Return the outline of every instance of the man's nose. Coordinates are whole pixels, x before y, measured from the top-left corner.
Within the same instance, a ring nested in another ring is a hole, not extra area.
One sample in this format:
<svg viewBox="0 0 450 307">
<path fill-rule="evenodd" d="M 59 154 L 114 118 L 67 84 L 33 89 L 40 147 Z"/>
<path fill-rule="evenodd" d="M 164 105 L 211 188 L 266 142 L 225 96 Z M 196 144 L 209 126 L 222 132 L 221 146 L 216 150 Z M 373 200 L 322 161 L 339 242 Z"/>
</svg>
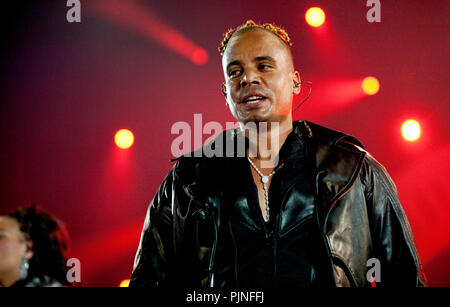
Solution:
<svg viewBox="0 0 450 307">
<path fill-rule="evenodd" d="M 260 85 L 260 81 L 259 76 L 258 74 L 254 72 L 248 71 L 243 75 L 240 83 L 242 87 L 245 87 L 251 84 L 256 85 Z"/>
</svg>

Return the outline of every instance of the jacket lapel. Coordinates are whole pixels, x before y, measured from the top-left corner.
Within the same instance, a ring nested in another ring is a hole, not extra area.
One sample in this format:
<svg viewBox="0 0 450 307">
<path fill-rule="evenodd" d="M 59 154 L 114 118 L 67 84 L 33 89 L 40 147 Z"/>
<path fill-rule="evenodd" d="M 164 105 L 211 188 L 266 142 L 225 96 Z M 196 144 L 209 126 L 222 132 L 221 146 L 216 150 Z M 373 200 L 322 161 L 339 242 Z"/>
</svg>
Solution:
<svg viewBox="0 0 450 307">
<path fill-rule="evenodd" d="M 316 195 L 320 220 L 320 224 L 324 225 L 326 218 L 339 198 L 340 198 L 350 189 L 356 178 L 366 152 L 358 150 L 354 145 L 365 147 L 354 137 L 310 122 L 304 121 L 301 124 L 302 132 L 306 134 L 309 158 L 315 167 L 315 172 Z"/>
</svg>

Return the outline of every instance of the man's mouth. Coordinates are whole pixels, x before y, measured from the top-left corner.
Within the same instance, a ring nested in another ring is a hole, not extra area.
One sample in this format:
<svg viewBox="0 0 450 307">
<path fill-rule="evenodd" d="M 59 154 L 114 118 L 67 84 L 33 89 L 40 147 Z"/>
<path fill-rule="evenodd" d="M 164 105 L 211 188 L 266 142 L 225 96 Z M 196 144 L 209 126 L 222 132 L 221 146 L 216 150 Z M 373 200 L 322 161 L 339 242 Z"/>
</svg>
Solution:
<svg viewBox="0 0 450 307">
<path fill-rule="evenodd" d="M 262 96 L 258 96 L 254 95 L 249 97 L 244 100 L 243 99 L 243 103 L 248 104 L 256 104 L 260 102 L 266 98 Z"/>
</svg>

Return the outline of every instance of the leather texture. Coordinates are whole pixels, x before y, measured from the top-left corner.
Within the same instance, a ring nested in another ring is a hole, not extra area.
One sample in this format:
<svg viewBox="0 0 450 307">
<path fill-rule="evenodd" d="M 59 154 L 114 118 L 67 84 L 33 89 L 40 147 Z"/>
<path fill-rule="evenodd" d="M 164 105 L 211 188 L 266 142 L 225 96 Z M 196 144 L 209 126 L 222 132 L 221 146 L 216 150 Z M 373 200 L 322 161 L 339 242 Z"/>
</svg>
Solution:
<svg viewBox="0 0 450 307">
<path fill-rule="evenodd" d="M 293 135 L 302 139 L 302 155 L 307 167 L 301 170 L 298 166 L 295 147 L 281 149 L 280 156 L 284 156 L 289 163 L 279 175 L 282 193 L 279 197 L 279 208 L 272 230 L 265 227 L 259 208 L 255 208 L 237 193 L 236 186 L 231 184 L 240 178 L 233 167 L 246 157 L 239 157 L 234 145 L 240 136 L 238 130 L 226 130 L 202 149 L 222 150 L 224 156 L 206 157 L 197 152 L 176 159 L 176 163 L 162 183 L 148 209 L 132 273 L 130 286 L 220 287 L 283 286 L 369 287 L 374 285 L 367 279 L 368 259 L 377 258 L 381 265 L 379 286 L 426 286 L 426 280 L 415 245 L 411 228 L 398 198 L 396 187 L 383 166 L 370 155 L 356 138 L 307 121 L 294 122 Z M 267 254 L 275 258 L 246 270 L 241 259 L 248 259 L 262 250 L 263 245 L 271 252 Z M 266 270 L 264 263 L 274 263 L 275 267 Z M 265 283 L 258 283 L 262 276 L 269 276 Z"/>
</svg>

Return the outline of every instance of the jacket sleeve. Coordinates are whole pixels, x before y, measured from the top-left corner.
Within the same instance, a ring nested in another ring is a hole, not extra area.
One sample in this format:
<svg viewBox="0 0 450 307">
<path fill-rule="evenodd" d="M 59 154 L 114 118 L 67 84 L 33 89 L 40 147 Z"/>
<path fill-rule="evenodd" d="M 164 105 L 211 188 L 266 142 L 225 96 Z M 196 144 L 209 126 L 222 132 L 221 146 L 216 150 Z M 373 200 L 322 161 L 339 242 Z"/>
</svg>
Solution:
<svg viewBox="0 0 450 307">
<path fill-rule="evenodd" d="M 378 285 L 383 286 L 426 286 L 426 281 L 421 262 L 416 248 L 412 231 L 405 213 L 400 203 L 396 187 L 394 183 L 383 166 L 376 161 L 372 156 L 366 155 L 366 197 L 371 218 L 371 231 L 373 239 L 375 256 L 380 262 L 380 276 Z"/>
<path fill-rule="evenodd" d="M 172 187 L 174 180 L 174 169 L 172 169 L 162 183 L 148 208 L 142 232 L 138 249 L 135 257 L 134 266 L 130 281 L 130 287 L 158 287 L 163 285 L 167 282 L 170 268 L 168 265 L 173 257 L 174 253 L 173 246 L 173 231 L 172 222 L 173 218 L 172 211 Z"/>
</svg>

